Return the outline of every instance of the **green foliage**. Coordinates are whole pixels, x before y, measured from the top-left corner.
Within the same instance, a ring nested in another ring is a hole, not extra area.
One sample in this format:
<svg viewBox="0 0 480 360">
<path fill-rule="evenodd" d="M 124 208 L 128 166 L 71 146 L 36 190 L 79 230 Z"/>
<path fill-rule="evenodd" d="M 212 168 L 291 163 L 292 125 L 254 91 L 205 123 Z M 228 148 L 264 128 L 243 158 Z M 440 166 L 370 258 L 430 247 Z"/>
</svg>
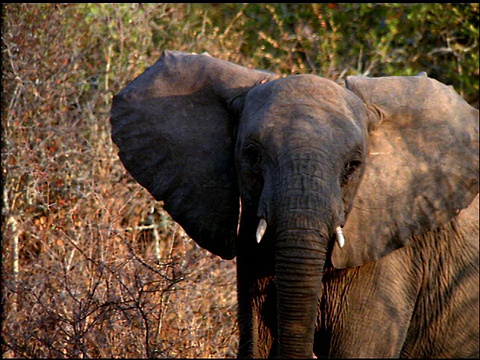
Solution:
<svg viewBox="0 0 480 360">
<path fill-rule="evenodd" d="M 96 4 L 78 5 L 78 10 L 84 14 L 86 23 L 95 27 L 94 35 L 89 39 L 100 42 L 104 52 L 111 51 L 112 66 L 124 66 L 135 63 L 135 69 L 139 70 L 157 58 L 163 49 L 173 49 L 200 53 L 206 51 L 224 59 L 285 74 L 298 73 L 312 73 L 339 80 L 350 74 L 361 74 L 373 76 L 400 75 L 413 75 L 422 71 L 443 82 L 452 85 L 470 102 L 478 103 L 478 32 L 479 10 L 478 4 L 376 4 L 372 3 L 340 4 L 331 3 L 309 4 L 274 3 L 270 4 L 233 4 L 120 4 L 113 6 L 109 4 Z"/>
<path fill-rule="evenodd" d="M 246 66 L 269 70 L 279 74 L 314 73 L 342 83 L 347 75 L 362 74 L 371 76 L 412 75 L 425 70 L 429 76 L 453 86 L 470 103 L 479 106 L 478 4 L 290 3 L 180 3 L 144 3 L 30 4 L 13 3 L 2 5 L 2 169 L 3 191 L 2 222 L 2 357 L 232 357 L 236 352 L 235 294 L 234 263 L 220 261 L 194 245 L 168 217 L 160 205 L 124 171 L 110 138 L 109 112 L 112 96 L 157 60 L 165 49 L 200 53 L 206 51 L 213 56 Z"/>
<path fill-rule="evenodd" d="M 55 25 L 65 34 L 65 42 L 79 41 L 76 52 L 85 47 L 95 49 L 98 69 L 105 69 L 108 62 L 108 72 L 100 75 L 109 77 L 108 84 L 118 81 L 117 72 L 130 75 L 137 74 L 158 58 L 165 48 L 200 53 L 206 51 L 215 56 L 244 65 L 271 70 L 282 74 L 301 73 L 312 73 L 339 80 L 350 74 L 363 74 L 371 76 L 410 75 L 423 71 L 443 82 L 452 85 L 471 103 L 478 102 L 478 71 L 479 65 L 478 38 L 479 4 L 427 4 L 325 3 L 309 4 L 276 3 L 266 4 L 251 3 L 137 4 L 102 4 L 90 3 L 64 6 L 35 5 L 28 8 L 25 14 L 37 12 L 41 22 L 52 16 L 62 20 Z"/>
</svg>

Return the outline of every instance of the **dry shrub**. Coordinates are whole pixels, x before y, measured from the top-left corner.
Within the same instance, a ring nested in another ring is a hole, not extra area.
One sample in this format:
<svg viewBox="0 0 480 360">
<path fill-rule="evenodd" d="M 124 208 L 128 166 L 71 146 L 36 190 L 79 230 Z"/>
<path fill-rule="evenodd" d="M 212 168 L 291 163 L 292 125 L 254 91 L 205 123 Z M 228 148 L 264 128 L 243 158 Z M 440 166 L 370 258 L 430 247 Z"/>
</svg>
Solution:
<svg viewBox="0 0 480 360">
<path fill-rule="evenodd" d="M 2 357 L 102 357 L 226 357 L 235 355 L 236 343 L 234 262 L 224 262 L 196 246 L 168 216 L 157 202 L 128 175 L 120 162 L 110 138 L 109 112 L 112 95 L 142 71 L 141 45 L 137 53 L 126 48 L 127 38 L 106 37 L 99 30 L 120 34 L 115 14 L 101 13 L 89 20 L 91 5 L 9 4 L 4 7 L 2 39 L 4 61 L 2 111 L 2 169 L 3 173 L 2 246 Z M 148 38 L 148 26 L 138 31 L 137 42 Z M 113 7 L 120 12 L 129 8 Z"/>
</svg>

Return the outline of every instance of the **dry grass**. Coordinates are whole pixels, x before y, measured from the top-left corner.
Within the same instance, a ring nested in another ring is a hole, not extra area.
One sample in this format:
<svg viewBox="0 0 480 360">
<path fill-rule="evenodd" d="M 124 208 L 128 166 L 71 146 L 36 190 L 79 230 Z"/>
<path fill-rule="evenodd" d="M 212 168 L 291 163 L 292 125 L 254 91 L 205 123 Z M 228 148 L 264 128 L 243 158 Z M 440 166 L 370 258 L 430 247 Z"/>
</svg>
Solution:
<svg viewBox="0 0 480 360">
<path fill-rule="evenodd" d="M 363 24 L 357 15 L 366 10 L 365 22 L 369 23 L 368 16 L 375 17 L 376 5 L 352 5 L 342 10 L 338 5 L 236 4 L 7 4 L 3 6 L 2 41 L 2 175 L 3 195 L 2 220 L 2 357 L 131 357 L 234 357 L 237 346 L 235 261 L 223 261 L 196 246 L 169 217 L 158 203 L 128 175 L 119 160 L 110 137 L 109 113 L 112 96 L 159 57 L 164 49 L 201 52 L 206 50 L 216 57 L 285 74 L 301 72 L 315 73 L 339 80 L 348 74 L 363 73 L 380 74 L 393 68 L 398 60 L 399 71 L 417 71 L 405 65 L 410 61 L 418 65 L 421 56 L 408 51 L 394 53 L 388 49 L 398 38 L 366 31 L 371 38 L 359 39 L 364 33 L 346 25 Z M 451 59 L 464 74 L 475 74 L 468 63 L 478 51 L 478 43 L 463 38 L 462 43 L 453 49 L 462 55 Z M 397 14 L 404 14 L 404 8 L 379 9 L 388 26 L 397 26 Z M 440 60 L 432 51 L 432 69 L 438 71 Z M 473 91 L 472 101 L 478 101 L 478 73 Z M 260 32 L 242 30 L 263 23 Z M 340 21 L 354 13 L 358 22 Z M 471 77 L 465 76 L 464 88 L 469 89 Z M 348 43 L 348 30 L 358 38 Z M 472 12 L 479 15 L 477 5 Z M 415 41 L 424 39 L 412 36 Z"/>
</svg>

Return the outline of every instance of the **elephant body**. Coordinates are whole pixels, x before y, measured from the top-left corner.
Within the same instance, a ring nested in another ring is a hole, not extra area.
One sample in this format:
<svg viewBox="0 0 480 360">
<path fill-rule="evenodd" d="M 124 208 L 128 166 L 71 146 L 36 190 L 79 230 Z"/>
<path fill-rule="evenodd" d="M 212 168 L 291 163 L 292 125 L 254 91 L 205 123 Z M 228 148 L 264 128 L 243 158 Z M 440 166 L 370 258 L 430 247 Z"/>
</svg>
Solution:
<svg viewBox="0 0 480 360">
<path fill-rule="evenodd" d="M 479 196 L 453 220 L 439 228 L 417 237 L 411 246 L 404 247 L 377 261 L 353 268 L 337 269 L 330 263 L 325 266 L 321 296 L 318 307 L 314 344 L 314 354 L 319 358 L 331 357 L 344 358 L 477 358 L 479 353 L 479 238 Z M 239 304 L 248 304 L 247 319 L 243 322 L 250 331 L 245 332 L 239 358 L 264 358 L 276 356 L 276 300 L 273 270 L 273 258 L 267 261 L 271 248 L 254 259 L 247 249 L 245 259 L 240 252 L 237 259 L 239 282 Z M 242 276 L 249 272 L 256 281 L 250 280 L 251 286 L 249 290 L 242 289 L 249 281 Z M 244 291 L 249 294 L 242 298 Z"/>
<path fill-rule="evenodd" d="M 161 58 L 114 97 L 111 111 L 112 139 L 118 146 L 120 159 L 133 177 L 153 195 L 196 243 L 227 260 L 237 256 L 238 321 L 240 334 L 239 357 L 392 357 L 479 357 L 479 291 L 478 190 L 479 172 L 478 111 L 466 103 L 452 88 L 426 76 L 348 77 L 344 87 L 315 75 L 293 75 L 281 78 L 267 71 L 250 69 L 208 56 L 166 51 Z"/>
<path fill-rule="evenodd" d="M 379 260 L 359 267 L 337 270 L 330 266 L 325 270 L 322 302 L 320 306 L 320 329 L 316 335 L 315 352 L 317 356 L 328 356 L 344 358 L 367 358 L 372 357 L 395 358 L 463 358 L 478 357 L 479 295 L 477 290 L 479 280 L 478 195 L 472 205 L 449 223 L 424 235 L 420 235 L 412 245 L 402 248 Z"/>
</svg>

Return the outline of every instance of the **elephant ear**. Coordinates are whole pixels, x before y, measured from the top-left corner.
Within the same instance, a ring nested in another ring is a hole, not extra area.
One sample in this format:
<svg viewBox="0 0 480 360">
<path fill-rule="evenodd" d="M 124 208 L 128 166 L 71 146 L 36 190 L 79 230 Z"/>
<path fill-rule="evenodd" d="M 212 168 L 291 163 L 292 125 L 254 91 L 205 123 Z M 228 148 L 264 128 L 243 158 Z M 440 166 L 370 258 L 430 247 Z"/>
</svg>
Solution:
<svg viewBox="0 0 480 360">
<path fill-rule="evenodd" d="M 235 256 L 235 243 L 239 209 L 239 196 L 234 164 L 234 131 L 236 124 L 236 116 L 229 108 L 229 104 L 256 85 L 274 78 L 273 74 L 246 68 L 214 58 L 206 54 L 199 55 L 165 51 L 160 59 L 114 97 L 111 111 L 112 139 L 119 148 L 119 157 L 130 174 L 158 200 L 163 200 L 165 208 L 169 213 L 199 245 L 228 260 Z"/>
<path fill-rule="evenodd" d="M 478 120 L 479 112 L 463 100 L 452 88 L 428 77 L 424 73 L 414 77 L 385 77 L 381 78 L 349 77 L 346 86 L 362 99 L 367 108 L 370 136 L 365 170 L 344 229 L 346 244 L 342 249 L 335 243 L 332 255 L 332 263 L 338 268 L 357 266 L 369 261 L 376 260 L 413 241 L 412 236 L 420 235 L 449 221 L 470 204 L 478 192 L 479 168 Z"/>
</svg>

